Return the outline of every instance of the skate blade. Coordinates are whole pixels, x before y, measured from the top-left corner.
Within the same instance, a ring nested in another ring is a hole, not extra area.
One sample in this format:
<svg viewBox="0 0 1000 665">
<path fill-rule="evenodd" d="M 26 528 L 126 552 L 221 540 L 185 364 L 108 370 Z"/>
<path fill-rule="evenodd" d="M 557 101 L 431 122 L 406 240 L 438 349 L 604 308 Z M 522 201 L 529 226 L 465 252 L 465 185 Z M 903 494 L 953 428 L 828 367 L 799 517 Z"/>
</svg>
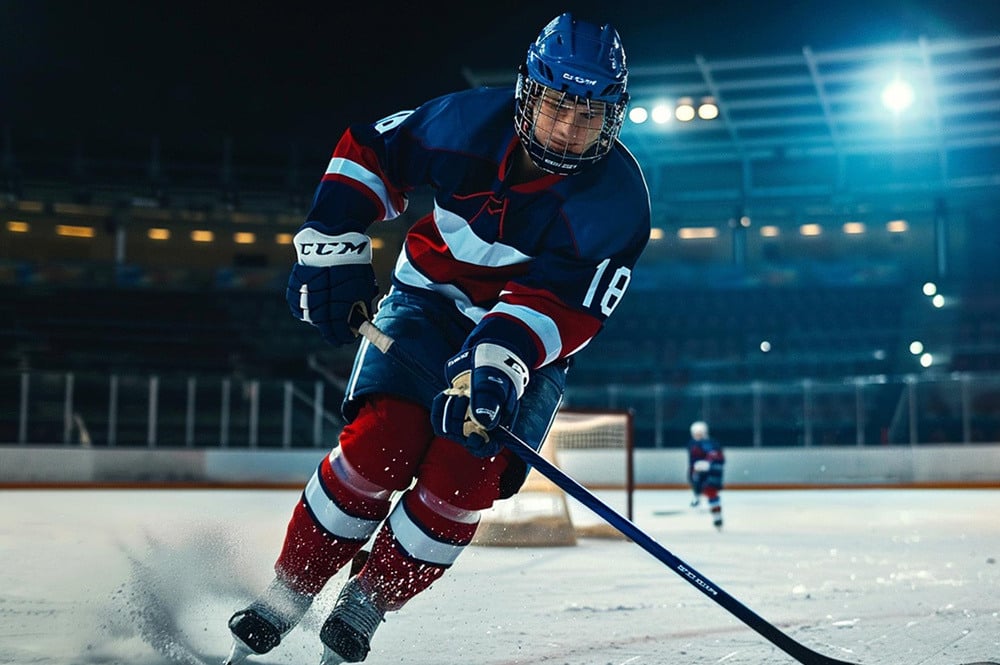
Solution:
<svg viewBox="0 0 1000 665">
<path fill-rule="evenodd" d="M 255 653 L 246 645 L 236 638 L 233 643 L 231 651 L 228 657 L 223 663 L 223 665 L 237 665 L 242 662 Z"/>
<path fill-rule="evenodd" d="M 324 653 L 320 665 L 342 665 L 347 662 L 338 654 L 328 647 L 324 645 Z"/>
</svg>

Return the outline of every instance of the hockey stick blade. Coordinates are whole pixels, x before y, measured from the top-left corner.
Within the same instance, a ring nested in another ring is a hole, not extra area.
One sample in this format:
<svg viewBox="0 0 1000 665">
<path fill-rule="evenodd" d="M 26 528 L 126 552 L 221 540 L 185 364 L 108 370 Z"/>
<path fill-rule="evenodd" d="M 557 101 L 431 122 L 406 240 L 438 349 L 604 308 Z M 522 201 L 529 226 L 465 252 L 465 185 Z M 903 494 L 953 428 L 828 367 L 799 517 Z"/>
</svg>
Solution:
<svg viewBox="0 0 1000 665">
<path fill-rule="evenodd" d="M 836 659 L 819 653 L 801 644 L 777 628 L 664 547 L 629 520 L 617 512 L 537 452 L 527 443 L 507 428 L 500 427 L 505 439 L 505 446 L 531 467 L 536 469 L 561 489 L 584 505 L 669 568 L 683 579 L 797 661 L 805 665 L 858 665 L 852 662 Z M 442 375 L 436 374 L 369 321 L 359 321 L 356 327 L 360 334 L 383 353 L 394 359 L 409 371 L 435 389 L 440 389 L 444 379 Z M 992 660 L 963 665 L 1000 665 Z"/>
</svg>

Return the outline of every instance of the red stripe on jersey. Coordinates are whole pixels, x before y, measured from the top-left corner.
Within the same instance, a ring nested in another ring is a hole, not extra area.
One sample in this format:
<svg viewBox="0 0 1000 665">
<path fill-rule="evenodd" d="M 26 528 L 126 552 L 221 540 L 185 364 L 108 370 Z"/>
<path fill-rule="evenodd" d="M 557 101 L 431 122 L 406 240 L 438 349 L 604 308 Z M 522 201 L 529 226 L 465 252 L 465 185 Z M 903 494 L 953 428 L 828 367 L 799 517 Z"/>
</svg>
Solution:
<svg viewBox="0 0 1000 665">
<path fill-rule="evenodd" d="M 555 323 L 559 331 L 562 349 L 559 358 L 565 357 L 595 336 L 601 328 L 601 321 L 586 311 L 569 307 L 548 290 L 527 287 L 514 282 L 505 286 L 509 292 L 501 296 L 501 301 L 511 305 L 526 307 L 545 315 Z M 545 354 L 538 356 L 544 358 Z"/>
<path fill-rule="evenodd" d="M 551 291 L 526 287 L 517 283 L 516 279 L 530 270 L 530 263 L 499 267 L 476 266 L 456 260 L 438 231 L 432 216 L 428 214 L 412 227 L 406 238 L 406 249 L 408 257 L 414 266 L 431 281 L 438 284 L 453 284 L 462 290 L 475 305 L 491 308 L 500 300 L 508 304 L 526 307 L 545 315 L 554 322 L 559 332 L 560 358 L 565 357 L 593 338 L 601 328 L 601 320 L 584 310 L 571 307 L 560 301 Z M 490 314 L 487 316 L 501 316 L 520 323 L 533 340 L 540 359 L 548 357 L 543 341 L 522 322 L 507 314 Z M 502 290 L 510 291 L 498 298 Z"/>
<path fill-rule="evenodd" d="M 480 306 L 491 307 L 496 301 L 499 293 L 509 280 L 527 272 L 530 267 L 529 263 L 498 267 L 479 266 L 459 261 L 454 257 L 438 231 L 431 215 L 423 218 L 412 227 L 406 238 L 406 249 L 408 257 L 416 268 L 433 282 L 440 284 L 453 284 L 463 291 L 473 303 Z"/>
<path fill-rule="evenodd" d="M 360 165 L 380 178 L 386 191 L 387 197 L 394 209 L 402 212 L 406 206 L 405 194 L 388 181 L 379 162 L 377 153 L 373 149 L 358 142 L 349 129 L 344 134 L 333 151 L 332 157 L 348 160 Z M 327 181 L 331 180 L 345 182 L 350 184 L 357 189 L 363 190 L 370 199 L 374 195 L 376 204 L 380 212 L 379 219 L 384 219 L 386 215 L 385 208 L 377 194 L 371 191 L 367 185 L 356 181 L 341 174 L 326 174 L 322 180 Z"/>
</svg>

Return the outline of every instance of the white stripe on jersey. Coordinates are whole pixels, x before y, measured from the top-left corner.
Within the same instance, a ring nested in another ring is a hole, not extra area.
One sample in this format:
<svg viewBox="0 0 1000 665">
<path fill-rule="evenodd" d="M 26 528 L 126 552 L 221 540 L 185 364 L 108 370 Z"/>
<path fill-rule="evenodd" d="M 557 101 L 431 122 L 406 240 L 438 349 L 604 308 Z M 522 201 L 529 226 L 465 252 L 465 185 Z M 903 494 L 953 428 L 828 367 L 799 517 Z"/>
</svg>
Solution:
<svg viewBox="0 0 1000 665">
<path fill-rule="evenodd" d="M 379 176 L 358 163 L 344 158 L 334 157 L 329 163 L 326 174 L 342 175 L 362 184 L 380 199 L 386 212 L 382 220 L 390 220 L 399 216 L 403 211 L 396 209 L 392 204 L 387 190 L 384 183 Z M 404 211 L 406 207 L 406 199 L 404 199 Z"/>
<path fill-rule="evenodd" d="M 403 501 L 398 501 L 389 517 L 389 522 L 396 540 L 410 557 L 427 563 L 445 566 L 450 566 L 464 549 L 464 546 L 446 543 L 435 540 L 429 536 L 418 526 L 414 523 L 405 509 Z"/>
<path fill-rule="evenodd" d="M 405 250 L 399 253 L 393 275 L 401 282 L 409 286 L 429 290 L 441 294 L 453 302 L 458 310 L 477 325 L 488 310 L 482 307 L 475 306 L 461 290 L 452 285 L 433 282 L 417 269 L 408 259 Z"/>
<path fill-rule="evenodd" d="M 505 314 L 520 321 L 537 335 L 543 346 L 545 357 L 541 364 L 547 364 L 557 359 L 562 351 L 562 343 L 558 327 L 555 322 L 548 316 L 528 307 L 500 302 L 495 305 L 491 311 Z"/>
<path fill-rule="evenodd" d="M 474 305 L 462 291 L 453 285 L 435 283 L 425 276 L 409 260 L 404 250 L 398 256 L 393 275 L 403 283 L 415 287 L 430 290 L 443 295 L 453 301 L 458 310 L 477 325 L 489 311 L 501 312 L 520 321 L 534 332 L 542 342 L 545 355 L 543 364 L 551 362 L 558 358 L 563 346 L 557 324 L 549 317 L 529 307 L 499 303 L 491 310 Z M 587 345 L 586 341 L 580 348 Z"/>
<path fill-rule="evenodd" d="M 351 516 L 342 511 L 326 494 L 321 485 L 318 471 L 313 474 L 304 491 L 305 502 L 321 526 L 335 536 L 349 540 L 360 541 L 367 540 L 375 531 L 382 520 L 371 520 Z"/>
<path fill-rule="evenodd" d="M 455 259 L 470 264 L 487 267 L 500 267 L 514 265 L 530 261 L 532 257 L 526 255 L 511 246 L 502 243 L 485 241 L 474 233 L 467 220 L 439 206 L 435 203 L 433 216 L 436 227 Z"/>
</svg>

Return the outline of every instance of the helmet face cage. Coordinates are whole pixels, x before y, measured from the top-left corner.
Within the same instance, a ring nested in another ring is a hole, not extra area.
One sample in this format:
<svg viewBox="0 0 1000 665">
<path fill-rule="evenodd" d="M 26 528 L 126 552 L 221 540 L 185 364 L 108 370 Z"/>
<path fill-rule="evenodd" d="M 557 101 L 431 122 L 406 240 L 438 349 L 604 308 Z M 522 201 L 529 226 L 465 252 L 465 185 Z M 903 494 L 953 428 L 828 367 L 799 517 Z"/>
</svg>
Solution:
<svg viewBox="0 0 1000 665">
<path fill-rule="evenodd" d="M 620 101 L 613 103 L 575 95 L 565 90 L 558 90 L 544 85 L 522 72 L 519 76 L 516 89 L 515 125 L 517 133 L 535 165 L 547 172 L 562 175 L 572 174 L 598 161 L 610 152 L 622 128 L 627 104 L 627 95 L 622 95 Z"/>
</svg>

